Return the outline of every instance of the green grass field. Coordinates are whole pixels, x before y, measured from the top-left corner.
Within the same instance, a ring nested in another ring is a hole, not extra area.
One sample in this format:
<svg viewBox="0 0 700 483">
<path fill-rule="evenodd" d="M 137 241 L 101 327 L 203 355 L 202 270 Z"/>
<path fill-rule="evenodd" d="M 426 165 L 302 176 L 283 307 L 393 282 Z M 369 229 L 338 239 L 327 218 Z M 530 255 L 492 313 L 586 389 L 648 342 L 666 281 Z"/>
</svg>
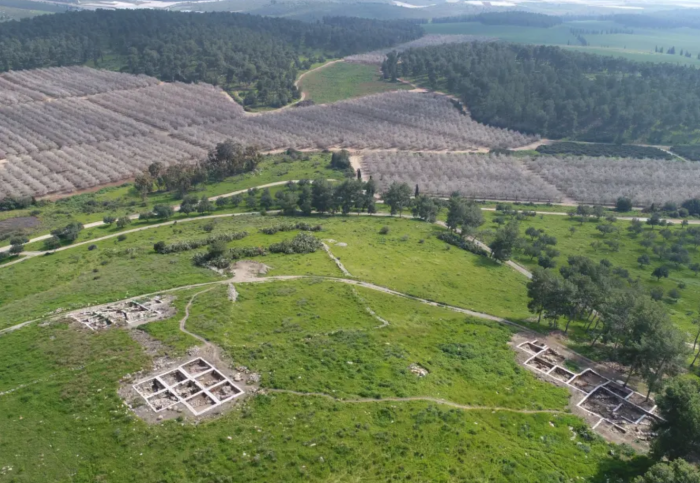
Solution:
<svg viewBox="0 0 700 483">
<path fill-rule="evenodd" d="M 382 79 L 377 67 L 372 65 L 357 64 L 338 62 L 308 74 L 300 81 L 300 89 L 306 93 L 306 97 L 318 104 L 323 104 L 356 97 L 396 90 L 412 88 L 404 84 L 387 82 Z"/>
<path fill-rule="evenodd" d="M 554 27 L 545 29 L 541 28 L 504 25 L 487 25 L 474 22 L 424 24 L 424 28 L 428 34 L 468 34 L 494 37 L 508 42 L 562 46 L 581 52 L 622 57 L 637 61 L 666 62 L 700 66 L 700 61 L 697 57 L 700 51 L 696 32 L 689 28 L 669 29 L 632 29 L 634 34 L 614 34 L 584 35 L 589 44 L 588 46 L 580 46 L 575 36 L 571 34 L 570 29 L 604 30 L 614 28 L 623 28 L 623 26 L 611 21 L 569 21 Z M 674 46 L 677 54 L 673 55 L 655 53 L 655 47 L 663 47 L 664 51 Z M 691 53 L 691 59 L 679 55 L 681 49 Z"/>
<path fill-rule="evenodd" d="M 218 343 L 236 364 L 246 364 L 262 373 L 261 387 L 315 391 L 350 400 L 368 394 L 376 401 L 357 403 L 284 393 L 253 396 L 223 416 L 196 424 L 177 419 L 150 426 L 135 417 L 115 394 L 121 378 L 151 364 L 127 331 L 116 329 L 95 333 L 60 323 L 26 328 L 0 337 L 0 432 L 0 480 L 13 482 L 62 481 L 242 481 L 316 481 L 474 481 L 519 482 L 565 481 L 583 478 L 601 483 L 611 478 L 623 478 L 649 464 L 644 457 L 630 459 L 592 433 L 581 420 L 566 413 L 566 392 L 540 380 L 516 365 L 506 344 L 511 330 L 499 325 L 471 320 L 440 309 L 369 291 L 325 282 L 301 281 L 239 286 L 240 300 L 232 305 L 222 289 L 199 295 L 187 327 Z M 145 327 L 150 334 L 178 350 L 192 342 L 175 335 L 177 316 Z M 412 396 L 445 396 L 487 409 L 463 410 L 424 401 L 382 401 L 387 397 Z M 424 365 L 431 373 L 420 379 L 406 369 L 413 361 Z M 368 305 L 391 324 L 380 329 L 366 311 Z M 563 411 L 558 414 L 516 412 L 541 408 Z M 511 408 L 514 412 L 488 408 L 495 405 Z M 192 291 L 177 301 L 179 310 Z"/>
</svg>

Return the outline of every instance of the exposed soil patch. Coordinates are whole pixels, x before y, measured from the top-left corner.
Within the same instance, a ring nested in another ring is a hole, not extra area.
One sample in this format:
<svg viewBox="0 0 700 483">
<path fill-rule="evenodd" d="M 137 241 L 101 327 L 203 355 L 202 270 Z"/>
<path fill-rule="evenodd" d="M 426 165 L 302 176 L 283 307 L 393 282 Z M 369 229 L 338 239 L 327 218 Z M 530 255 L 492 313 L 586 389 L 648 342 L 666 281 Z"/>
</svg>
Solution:
<svg viewBox="0 0 700 483">
<path fill-rule="evenodd" d="M 591 370 L 587 370 L 577 376 L 571 383 L 574 386 L 580 389 L 586 393 L 590 392 L 608 380 L 604 378 Z"/>
<path fill-rule="evenodd" d="M 20 232 L 24 229 L 29 229 L 37 227 L 41 222 L 38 218 L 31 216 L 21 217 L 9 218 L 4 220 L 0 220 L 0 236 L 16 232 Z"/>
</svg>

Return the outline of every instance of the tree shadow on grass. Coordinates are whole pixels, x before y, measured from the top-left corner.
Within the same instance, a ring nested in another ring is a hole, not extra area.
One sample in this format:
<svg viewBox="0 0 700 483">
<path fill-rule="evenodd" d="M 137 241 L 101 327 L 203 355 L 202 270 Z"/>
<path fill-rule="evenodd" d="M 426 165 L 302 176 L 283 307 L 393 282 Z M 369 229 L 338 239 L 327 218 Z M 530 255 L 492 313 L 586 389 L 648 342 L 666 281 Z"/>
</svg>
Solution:
<svg viewBox="0 0 700 483">
<path fill-rule="evenodd" d="M 644 474 L 654 462 L 646 455 L 635 455 L 630 458 L 619 457 L 620 447 L 611 447 L 611 452 L 614 452 L 614 456 L 603 459 L 599 462 L 597 472 L 589 481 L 596 483 L 616 483 L 629 482 L 635 477 Z"/>
</svg>

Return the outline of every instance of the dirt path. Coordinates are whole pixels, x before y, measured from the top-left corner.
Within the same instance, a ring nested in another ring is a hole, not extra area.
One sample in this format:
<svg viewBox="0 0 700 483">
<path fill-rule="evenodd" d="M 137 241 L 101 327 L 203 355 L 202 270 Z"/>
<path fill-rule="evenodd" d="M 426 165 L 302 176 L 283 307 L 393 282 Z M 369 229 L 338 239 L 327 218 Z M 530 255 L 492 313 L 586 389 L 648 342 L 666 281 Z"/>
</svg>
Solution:
<svg viewBox="0 0 700 483">
<path fill-rule="evenodd" d="M 186 323 L 189 317 L 190 313 L 190 309 L 196 297 L 201 294 L 211 291 L 215 287 L 212 287 L 196 293 L 191 297 L 188 303 L 185 308 L 185 314 L 183 318 L 179 321 L 179 327 L 180 331 L 200 341 L 206 345 L 204 346 L 212 346 L 212 344 L 202 337 L 187 330 L 186 327 Z"/>
<path fill-rule="evenodd" d="M 330 249 L 326 243 L 322 243 L 323 248 L 335 264 L 336 264 L 343 274 L 347 276 L 352 277 L 351 273 L 347 270 L 339 259 L 334 255 L 333 254 Z"/>
<path fill-rule="evenodd" d="M 261 389 L 261 393 L 267 393 L 290 394 L 305 397 L 322 397 L 339 403 L 360 404 L 364 404 L 394 402 L 403 402 L 420 401 L 429 402 L 452 407 L 467 411 L 499 411 L 526 414 L 569 414 L 565 412 L 557 410 L 538 410 L 516 409 L 494 406 L 475 406 L 459 404 L 448 400 L 426 396 L 421 396 L 405 397 L 401 398 L 397 397 L 371 398 L 345 399 L 337 398 L 328 394 L 312 392 L 304 392 L 280 389 L 267 389 Z"/>
<path fill-rule="evenodd" d="M 329 66 L 340 62 L 344 62 L 344 59 L 338 59 L 326 63 L 322 65 L 315 68 L 309 70 L 303 73 L 298 77 L 294 83 L 294 85 L 298 90 L 302 80 L 308 75 L 323 69 Z M 301 90 L 300 100 L 286 105 L 277 110 L 282 110 L 287 109 L 294 106 L 300 102 L 304 101 L 307 97 L 307 93 L 305 91 Z"/>
</svg>

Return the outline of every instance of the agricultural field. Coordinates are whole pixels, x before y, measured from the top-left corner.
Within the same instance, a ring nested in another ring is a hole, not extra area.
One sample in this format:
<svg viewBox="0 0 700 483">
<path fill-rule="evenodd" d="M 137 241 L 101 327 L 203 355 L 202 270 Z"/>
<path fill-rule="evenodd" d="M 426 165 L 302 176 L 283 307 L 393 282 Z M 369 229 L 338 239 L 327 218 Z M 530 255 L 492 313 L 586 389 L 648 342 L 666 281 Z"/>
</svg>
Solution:
<svg viewBox="0 0 700 483">
<path fill-rule="evenodd" d="M 367 95 L 396 90 L 411 89 L 408 85 L 400 83 L 392 83 L 383 80 L 377 66 L 345 62 L 339 62 L 331 65 L 325 66 L 304 76 L 299 85 L 305 96 L 305 100 L 310 100 L 317 104 L 324 104 Z"/>
<path fill-rule="evenodd" d="M 579 41 L 572 31 L 609 31 L 613 29 L 628 30 L 625 26 L 612 21 L 581 20 L 577 21 L 567 21 L 553 27 L 545 28 L 511 25 L 489 25 L 476 22 L 448 23 L 431 23 L 422 25 L 427 34 L 444 35 L 469 35 L 490 37 L 509 42 L 545 45 L 554 45 L 594 54 L 628 58 L 635 61 L 664 62 L 700 66 L 697 56 L 700 52 L 697 42 L 697 35 L 695 30 L 688 28 L 666 29 L 654 29 L 632 28 L 633 33 L 622 33 L 582 34 L 589 45 L 580 45 Z M 676 55 L 655 52 L 656 47 L 667 49 L 675 47 Z M 690 58 L 679 55 L 681 50 L 692 53 Z"/>
<path fill-rule="evenodd" d="M 157 84 L 156 79 L 82 68 L 58 68 L 2 74 L 0 81 L 12 86 L 3 98 L 6 106 L 0 108 L 0 197 L 24 195 L 41 196 L 85 189 L 126 179 L 141 171 L 154 161 L 166 163 L 192 163 L 202 159 L 213 146 L 229 138 L 267 150 L 294 148 L 317 149 L 321 148 L 457 150 L 516 147 L 533 141 L 535 137 L 478 124 L 456 108 L 448 98 L 435 94 L 398 92 L 381 94 L 333 104 L 330 108 L 319 106 L 289 109 L 261 114 L 247 114 L 220 89 L 200 84 Z"/>
<path fill-rule="evenodd" d="M 619 196 L 631 197 L 636 205 L 646 206 L 653 203 L 678 202 L 695 197 L 700 179 L 700 167 L 697 163 L 672 160 L 570 156 L 559 158 L 551 156 L 517 156 L 494 154 L 416 154 L 378 153 L 364 156 L 361 162 L 365 173 L 371 176 L 384 188 L 395 181 L 419 186 L 425 194 L 447 196 L 456 191 L 467 197 L 479 199 L 562 202 L 568 200 L 592 204 L 613 204 Z"/>
</svg>

